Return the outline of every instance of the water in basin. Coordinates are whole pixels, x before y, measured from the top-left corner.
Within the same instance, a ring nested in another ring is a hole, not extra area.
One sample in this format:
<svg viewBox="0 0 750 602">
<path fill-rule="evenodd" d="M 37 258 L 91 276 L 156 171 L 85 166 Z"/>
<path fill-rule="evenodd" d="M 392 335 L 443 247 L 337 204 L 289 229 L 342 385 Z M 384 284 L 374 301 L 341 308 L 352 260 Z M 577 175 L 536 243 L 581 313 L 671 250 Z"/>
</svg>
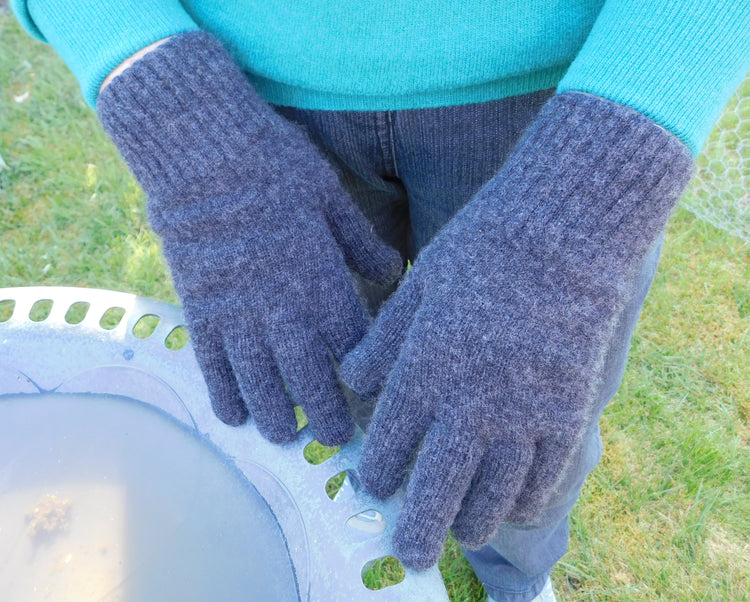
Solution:
<svg viewBox="0 0 750 602">
<path fill-rule="evenodd" d="M 121 602 L 236 600 L 298 600 L 297 588 L 286 542 L 270 508 L 253 487 L 221 453 L 195 433 L 154 408 L 125 398 L 96 395 L 43 394 L 0 396 L 0 601 Z"/>
</svg>

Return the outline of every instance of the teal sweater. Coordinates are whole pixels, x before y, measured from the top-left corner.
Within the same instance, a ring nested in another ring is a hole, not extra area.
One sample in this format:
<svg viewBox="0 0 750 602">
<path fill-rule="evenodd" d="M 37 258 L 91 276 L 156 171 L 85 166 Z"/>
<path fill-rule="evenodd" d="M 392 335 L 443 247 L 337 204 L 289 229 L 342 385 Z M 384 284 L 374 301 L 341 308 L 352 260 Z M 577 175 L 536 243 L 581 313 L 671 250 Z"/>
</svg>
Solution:
<svg viewBox="0 0 750 602">
<path fill-rule="evenodd" d="M 95 106 L 98 90 L 105 77 L 126 58 L 152 42 L 180 32 L 201 28 L 219 37 L 245 71 L 258 91 L 270 103 L 317 109 L 380 110 L 418 108 L 481 102 L 557 86 L 559 91 L 582 90 L 637 109 L 679 137 L 697 154 L 726 101 L 750 68 L 750 0 L 379 0 L 281 0 L 277 2 L 226 0 L 11 0 L 15 13 L 30 33 L 52 44 L 78 78 L 88 104 Z"/>
</svg>

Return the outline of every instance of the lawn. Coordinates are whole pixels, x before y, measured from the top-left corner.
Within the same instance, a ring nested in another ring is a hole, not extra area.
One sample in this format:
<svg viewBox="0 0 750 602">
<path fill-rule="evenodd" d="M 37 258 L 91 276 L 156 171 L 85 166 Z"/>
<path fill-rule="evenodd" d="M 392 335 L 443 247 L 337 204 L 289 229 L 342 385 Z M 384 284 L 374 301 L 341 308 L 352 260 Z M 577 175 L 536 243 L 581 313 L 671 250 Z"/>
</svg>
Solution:
<svg viewBox="0 0 750 602">
<path fill-rule="evenodd" d="M 660 268 L 636 333 L 623 386 L 603 417 L 604 459 L 588 481 L 572 517 L 570 550 L 552 575 L 560 600 L 744 600 L 750 591 L 750 427 L 750 245 L 679 207 L 670 224 Z M 146 221 L 143 195 L 83 100 L 75 80 L 50 48 L 27 37 L 8 13 L 0 16 L 0 287 L 32 285 L 67 285 L 120 290 L 175 303 L 177 299 L 155 237 Z M 484 600 L 484 592 L 457 546 L 450 542 L 439 565 L 453 601 Z M 746 152 L 739 154 L 741 176 L 747 178 L 750 160 Z M 750 137 L 745 124 L 738 130 Z M 742 91 L 750 97 L 747 80 Z"/>
</svg>

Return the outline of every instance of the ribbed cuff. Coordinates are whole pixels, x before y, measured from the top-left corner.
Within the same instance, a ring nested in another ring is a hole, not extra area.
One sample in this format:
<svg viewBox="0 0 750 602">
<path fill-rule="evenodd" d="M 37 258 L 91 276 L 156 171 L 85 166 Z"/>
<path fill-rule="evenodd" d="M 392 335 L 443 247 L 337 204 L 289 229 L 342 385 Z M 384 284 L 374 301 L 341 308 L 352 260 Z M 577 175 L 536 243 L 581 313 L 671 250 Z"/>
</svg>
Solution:
<svg viewBox="0 0 750 602">
<path fill-rule="evenodd" d="M 503 226 L 508 240 L 528 243 L 537 248 L 573 256 L 578 260 L 626 265 L 634 258 L 642 256 L 665 225 L 691 175 L 693 163 L 689 150 L 678 139 L 646 117 L 627 107 L 594 96 L 575 93 L 565 93 L 554 97 L 547 103 L 534 123 L 512 154 L 497 180 L 503 182 L 505 203 L 501 209 Z"/>
<path fill-rule="evenodd" d="M 272 126 L 262 107 L 266 106 L 253 90 L 242 72 L 218 40 L 205 32 L 191 32 L 176 36 L 146 55 L 112 80 L 99 97 L 97 111 L 105 130 L 113 140 L 149 196 L 174 196 L 174 191 L 210 178 L 215 169 L 230 170 L 241 161 L 251 143 L 261 129 Z"/>
</svg>

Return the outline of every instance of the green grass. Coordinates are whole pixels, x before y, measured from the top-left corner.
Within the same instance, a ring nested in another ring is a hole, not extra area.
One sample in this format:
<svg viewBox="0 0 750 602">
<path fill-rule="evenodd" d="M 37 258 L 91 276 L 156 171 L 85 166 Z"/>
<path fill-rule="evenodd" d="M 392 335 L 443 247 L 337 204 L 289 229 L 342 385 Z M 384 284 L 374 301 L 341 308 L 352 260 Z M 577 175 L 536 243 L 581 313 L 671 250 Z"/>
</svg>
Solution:
<svg viewBox="0 0 750 602">
<path fill-rule="evenodd" d="M 570 599 L 655 600 L 742 600 L 750 593 L 749 534 L 750 530 L 750 428 L 750 321 L 744 307 L 750 276 L 750 249 L 681 210 L 672 221 L 659 272 L 636 333 L 623 386 L 605 414 L 601 427 L 606 445 L 604 460 L 589 480 L 573 518 L 571 550 L 555 574 L 563 592 L 570 592 Z"/>
<path fill-rule="evenodd" d="M 750 248 L 680 208 L 671 223 L 660 268 L 633 342 L 629 365 L 622 388 L 602 419 L 605 458 L 588 481 L 572 517 L 570 550 L 552 576 L 561 600 L 747 600 L 750 589 L 750 457 Z M 27 37 L 9 16 L 0 16 L 0 154 L 9 168 L 0 170 L 0 286 L 45 285 L 85 286 L 126 291 L 171 302 L 177 301 L 158 243 L 146 222 L 143 196 L 80 94 L 77 85 L 51 49 Z M 485 594 L 456 543 L 449 540 L 439 566 L 453 601 L 483 601 Z M 390 560 L 366 576 L 376 587 L 399 575 Z M 10 310 L 0 304 L 0 320 Z"/>
<path fill-rule="evenodd" d="M 173 302 L 177 300 L 155 237 L 147 225 L 142 194 L 97 122 L 96 116 L 84 103 L 77 84 L 50 49 L 25 35 L 9 15 L 0 21 L 0 89 L 2 93 L 0 120 L 0 153 L 9 169 L 0 169 L 3 185 L 0 207 L 0 233 L 3 251 L 0 255 L 0 277 L 4 286 L 39 284 L 84 286 L 123 290 Z M 16 103 L 25 93 L 28 100 Z"/>
</svg>

